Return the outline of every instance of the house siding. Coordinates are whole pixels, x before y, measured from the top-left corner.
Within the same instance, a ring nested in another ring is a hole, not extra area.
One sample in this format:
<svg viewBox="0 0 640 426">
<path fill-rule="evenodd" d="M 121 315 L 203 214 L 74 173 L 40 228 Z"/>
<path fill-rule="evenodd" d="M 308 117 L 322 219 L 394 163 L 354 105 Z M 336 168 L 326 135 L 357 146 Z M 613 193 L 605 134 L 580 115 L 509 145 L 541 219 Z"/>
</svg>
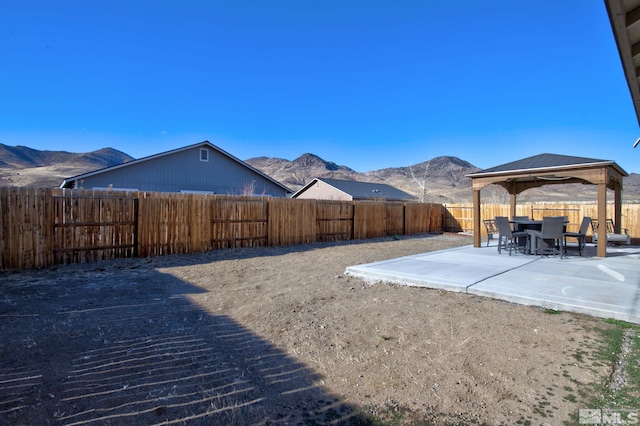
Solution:
<svg viewBox="0 0 640 426">
<path fill-rule="evenodd" d="M 218 151 L 209 147 L 199 145 L 191 148 L 126 166 L 85 177 L 82 182 L 77 182 L 75 186 L 86 188 L 106 188 L 110 187 L 162 192 L 199 191 L 221 194 L 237 195 L 242 194 L 244 189 L 254 183 L 253 195 L 288 196 L 285 190 L 262 176 Z M 208 149 L 209 155 L 208 161 L 201 161 L 201 148 Z"/>
</svg>

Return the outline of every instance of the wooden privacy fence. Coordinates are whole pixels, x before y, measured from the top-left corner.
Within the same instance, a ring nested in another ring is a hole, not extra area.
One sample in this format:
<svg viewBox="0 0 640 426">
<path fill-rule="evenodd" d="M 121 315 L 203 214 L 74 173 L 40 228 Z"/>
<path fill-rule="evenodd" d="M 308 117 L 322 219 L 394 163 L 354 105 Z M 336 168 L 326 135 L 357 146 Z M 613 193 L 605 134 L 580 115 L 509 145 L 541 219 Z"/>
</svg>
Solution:
<svg viewBox="0 0 640 426">
<path fill-rule="evenodd" d="M 55 264 L 78 263 L 117 258 L 157 256 L 170 254 L 195 253 L 224 248 L 292 245 L 323 241 L 362 239 L 396 235 L 408 235 L 429 232 L 442 232 L 442 206 L 438 204 L 360 201 L 350 202 L 259 197 L 234 197 L 215 195 L 20 188 L 2 187 L 0 191 L 0 270 L 48 267 Z"/>
<path fill-rule="evenodd" d="M 597 203 L 524 203 L 516 205 L 516 215 L 528 216 L 534 219 L 541 219 L 545 216 L 567 216 L 569 221 L 567 231 L 578 231 L 582 219 L 585 215 L 597 219 Z M 473 204 L 448 204 L 443 206 L 443 230 L 449 232 L 473 232 Z M 633 245 L 640 243 L 640 204 L 622 204 L 622 218 L 621 227 L 627 229 Z M 510 216 L 510 205 L 488 204 L 481 204 L 481 219 L 492 219 L 496 216 Z M 607 218 L 614 218 L 614 204 L 607 204 Z M 482 225 L 481 233 L 486 236 L 486 231 Z M 587 236 L 592 232 L 589 228 Z"/>
</svg>

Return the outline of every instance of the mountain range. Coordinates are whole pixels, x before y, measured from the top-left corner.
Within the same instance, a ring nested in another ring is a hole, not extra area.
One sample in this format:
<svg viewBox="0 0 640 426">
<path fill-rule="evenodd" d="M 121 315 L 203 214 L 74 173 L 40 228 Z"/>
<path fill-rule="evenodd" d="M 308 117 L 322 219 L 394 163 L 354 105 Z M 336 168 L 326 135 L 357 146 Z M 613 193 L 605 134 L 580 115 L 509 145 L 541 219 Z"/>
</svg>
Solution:
<svg viewBox="0 0 640 426">
<path fill-rule="evenodd" d="M 436 157 L 407 167 L 388 168 L 366 172 L 358 172 L 346 166 L 327 161 L 311 153 L 306 153 L 291 161 L 282 158 L 258 157 L 247 159 L 246 163 L 296 191 L 315 178 L 328 178 L 388 184 L 426 201 L 442 203 L 470 203 L 472 197 L 471 180 L 464 175 L 481 170 L 472 164 L 457 157 L 449 156 Z M 65 178 L 130 161 L 134 158 L 120 151 L 110 148 L 84 153 L 72 153 L 64 151 L 41 151 L 23 146 L 8 146 L 0 143 L 0 186 L 58 187 Z M 545 201 L 557 202 L 568 201 L 593 201 L 597 198 L 595 185 L 549 185 L 543 188 L 531 189 L 519 195 L 519 200 L 524 202 Z M 624 180 L 623 199 L 627 202 L 640 202 L 640 175 L 633 173 Z M 508 195 L 501 187 L 483 189 L 483 199 L 494 203 L 508 203 Z"/>
<path fill-rule="evenodd" d="M 329 162 L 313 154 L 306 153 L 292 161 L 279 158 L 259 157 L 246 160 L 247 163 L 294 190 L 299 189 L 315 178 L 328 178 L 388 184 L 415 196 L 433 202 L 451 202 L 471 197 L 471 180 L 464 175 L 480 170 L 468 162 L 455 157 L 445 156 L 439 157 L 407 167 L 389 168 L 361 173 L 348 167 Z"/>
<path fill-rule="evenodd" d="M 134 158 L 120 151 L 110 148 L 106 148 L 86 153 L 73 153 L 62 151 L 37 150 L 24 146 L 11 146 L 0 144 L 0 186 L 14 186 L 21 187 L 30 186 L 47 188 L 54 187 L 59 187 L 63 179 L 69 177 L 133 160 Z"/>
</svg>

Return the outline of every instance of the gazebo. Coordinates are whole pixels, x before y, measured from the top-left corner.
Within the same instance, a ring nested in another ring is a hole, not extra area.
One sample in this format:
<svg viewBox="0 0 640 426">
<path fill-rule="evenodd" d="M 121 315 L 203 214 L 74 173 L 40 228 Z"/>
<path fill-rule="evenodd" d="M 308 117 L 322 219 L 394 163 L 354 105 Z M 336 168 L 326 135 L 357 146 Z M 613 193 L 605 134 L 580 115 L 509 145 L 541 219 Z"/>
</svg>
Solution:
<svg viewBox="0 0 640 426">
<path fill-rule="evenodd" d="M 614 193 L 615 207 L 613 220 L 619 234 L 621 225 L 623 177 L 629 176 L 622 168 L 613 161 L 552 154 L 541 154 L 472 173 L 466 176 L 472 179 L 473 199 L 473 207 L 474 247 L 481 247 L 481 224 L 480 209 L 481 203 L 480 190 L 490 184 L 496 184 L 505 188 L 510 196 L 510 215 L 514 216 L 516 212 L 516 201 L 517 195 L 528 189 L 546 185 L 576 183 L 597 185 L 597 214 L 603 224 L 606 217 L 607 195 L 607 189 L 612 189 Z M 600 226 L 598 230 L 597 247 L 597 257 L 606 257 L 606 226 Z"/>
</svg>

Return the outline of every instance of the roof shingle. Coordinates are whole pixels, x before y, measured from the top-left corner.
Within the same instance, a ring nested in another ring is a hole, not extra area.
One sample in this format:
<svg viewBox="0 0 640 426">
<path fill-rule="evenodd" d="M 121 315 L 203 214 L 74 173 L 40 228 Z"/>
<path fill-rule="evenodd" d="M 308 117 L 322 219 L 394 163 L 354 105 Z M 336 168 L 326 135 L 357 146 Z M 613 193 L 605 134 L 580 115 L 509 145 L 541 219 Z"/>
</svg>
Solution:
<svg viewBox="0 0 640 426">
<path fill-rule="evenodd" d="M 499 172 L 503 172 L 534 169 L 541 169 L 567 166 L 586 165 L 601 163 L 606 164 L 612 164 L 614 161 L 572 156 L 561 155 L 544 153 L 493 167 L 473 173 L 469 175 Z"/>
</svg>

